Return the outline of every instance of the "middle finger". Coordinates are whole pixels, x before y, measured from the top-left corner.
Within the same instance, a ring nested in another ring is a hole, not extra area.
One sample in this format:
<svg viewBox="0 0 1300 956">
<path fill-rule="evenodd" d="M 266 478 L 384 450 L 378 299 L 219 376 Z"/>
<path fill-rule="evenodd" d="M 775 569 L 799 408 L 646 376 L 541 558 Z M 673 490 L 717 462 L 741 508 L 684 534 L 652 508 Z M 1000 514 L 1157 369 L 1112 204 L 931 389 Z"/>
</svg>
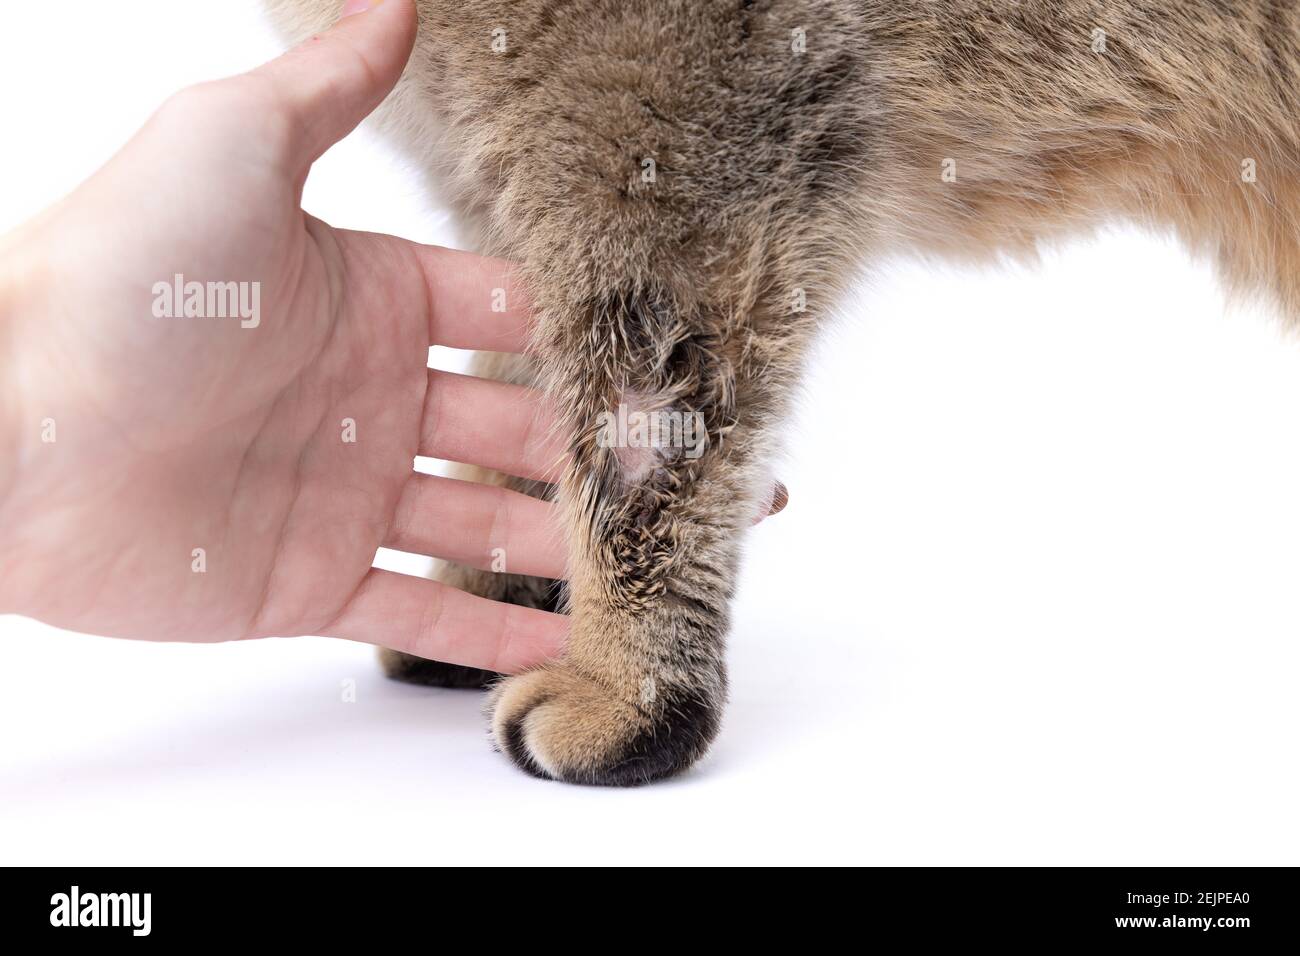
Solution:
<svg viewBox="0 0 1300 956">
<path fill-rule="evenodd" d="M 385 548 L 438 557 L 484 570 L 559 579 L 565 577 L 566 557 L 565 539 L 553 504 L 505 488 L 437 476 L 414 474 L 403 490 Z"/>
</svg>

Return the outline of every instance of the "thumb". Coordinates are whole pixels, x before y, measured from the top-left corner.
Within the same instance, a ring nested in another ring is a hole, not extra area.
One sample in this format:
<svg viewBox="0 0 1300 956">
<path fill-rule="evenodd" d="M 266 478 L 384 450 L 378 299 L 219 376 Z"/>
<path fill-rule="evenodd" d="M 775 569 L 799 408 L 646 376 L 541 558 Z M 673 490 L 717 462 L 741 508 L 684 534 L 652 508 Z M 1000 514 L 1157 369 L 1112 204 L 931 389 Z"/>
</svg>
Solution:
<svg viewBox="0 0 1300 956">
<path fill-rule="evenodd" d="M 292 136 L 291 149 L 294 162 L 306 167 L 347 134 L 381 103 L 399 79 L 413 48 L 418 22 L 412 0 L 345 0 L 340 19 L 331 28 L 254 71 L 249 76 L 269 83 L 277 106 L 287 112 Z"/>
</svg>

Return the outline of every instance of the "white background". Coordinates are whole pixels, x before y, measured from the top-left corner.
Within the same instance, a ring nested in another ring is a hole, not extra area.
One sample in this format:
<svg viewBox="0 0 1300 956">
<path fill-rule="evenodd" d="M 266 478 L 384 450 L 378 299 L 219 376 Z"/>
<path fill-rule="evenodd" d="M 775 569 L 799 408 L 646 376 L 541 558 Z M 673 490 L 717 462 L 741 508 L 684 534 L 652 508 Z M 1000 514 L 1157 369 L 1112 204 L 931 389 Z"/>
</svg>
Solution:
<svg viewBox="0 0 1300 956">
<path fill-rule="evenodd" d="M 487 746 L 478 694 L 415 688 L 382 680 L 366 647 L 311 638 L 231 646 L 157 646 L 63 634 L 14 617 L 0 620 L 0 862 L 53 864 L 378 862 L 1271 864 L 1300 863 L 1296 753 L 1300 605 L 1300 348 L 1267 313 L 1229 309 L 1208 270 L 1158 238 L 1122 231 L 1049 253 L 1040 266 L 977 271 L 914 263 L 890 264 L 855 296 L 819 352 L 783 468 L 793 502 L 751 535 L 731 646 L 733 701 L 714 753 L 686 778 L 636 791 L 581 789 L 527 779 Z M 0 154 L 0 228 L 10 228 L 58 197 L 105 159 L 173 88 L 254 65 L 278 48 L 253 2 L 8 4 L 0 37 L 5 149 Z M 434 242 L 447 236 L 415 177 L 364 131 L 324 158 L 309 185 L 306 208 L 330 221 Z M 341 681 L 357 681 L 357 703 L 341 702 Z"/>
</svg>

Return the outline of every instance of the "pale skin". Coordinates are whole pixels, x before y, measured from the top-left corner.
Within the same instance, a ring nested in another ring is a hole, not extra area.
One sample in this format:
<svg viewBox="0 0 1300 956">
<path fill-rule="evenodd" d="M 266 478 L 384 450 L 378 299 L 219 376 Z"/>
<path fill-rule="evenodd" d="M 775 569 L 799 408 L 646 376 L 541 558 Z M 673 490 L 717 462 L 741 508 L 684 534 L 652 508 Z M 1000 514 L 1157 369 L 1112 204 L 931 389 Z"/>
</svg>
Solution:
<svg viewBox="0 0 1300 956">
<path fill-rule="evenodd" d="M 513 674 L 560 654 L 567 631 L 566 617 L 471 596 L 439 583 L 371 568 L 377 547 L 389 547 L 488 568 L 502 554 L 512 572 L 562 579 L 566 557 L 551 505 L 508 490 L 414 473 L 415 455 L 467 462 L 543 481 L 559 474 L 565 451 L 552 440 L 544 398 L 524 388 L 428 370 L 428 346 L 520 352 L 528 347 L 528 305 L 506 262 L 380 235 L 335 229 L 301 211 L 301 193 L 311 164 L 377 106 L 399 77 L 415 37 L 415 14 L 410 0 L 390 0 L 370 10 L 358 3 L 327 33 L 251 73 L 187 90 L 173 97 L 115 158 L 65 200 L 0 242 L 0 609 L 88 633 L 154 640 L 217 641 L 314 633 L 379 644 L 423 657 Z M 260 283 L 260 321 L 247 329 L 238 318 L 156 317 L 154 285 L 179 273 L 188 280 Z"/>
</svg>

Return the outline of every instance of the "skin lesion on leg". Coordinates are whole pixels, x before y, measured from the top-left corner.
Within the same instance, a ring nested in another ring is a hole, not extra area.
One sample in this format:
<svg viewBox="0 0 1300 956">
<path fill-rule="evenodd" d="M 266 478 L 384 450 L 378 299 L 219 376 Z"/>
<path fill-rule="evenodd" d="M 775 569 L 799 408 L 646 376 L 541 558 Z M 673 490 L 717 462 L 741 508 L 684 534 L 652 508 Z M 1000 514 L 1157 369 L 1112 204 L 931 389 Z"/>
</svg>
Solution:
<svg viewBox="0 0 1300 956">
<path fill-rule="evenodd" d="M 592 402 L 588 416 L 575 415 L 573 465 L 561 487 L 560 502 L 571 539 L 569 597 L 572 627 L 563 659 L 500 683 L 490 699 L 493 734 L 497 747 L 523 769 L 537 776 L 577 783 L 624 786 L 646 783 L 685 770 L 703 755 L 718 731 L 726 692 L 724 643 L 737 568 L 739 539 L 770 489 L 766 471 L 751 462 L 759 445 L 738 432 L 731 399 L 736 393 L 722 348 L 697 342 L 678 349 L 655 347 L 676 362 L 648 369 L 625 356 L 607 389 L 586 383 L 573 390 L 607 398 Z M 652 428 L 634 415 L 648 411 L 675 414 Z M 575 374 L 602 366 L 588 361 Z"/>
</svg>

